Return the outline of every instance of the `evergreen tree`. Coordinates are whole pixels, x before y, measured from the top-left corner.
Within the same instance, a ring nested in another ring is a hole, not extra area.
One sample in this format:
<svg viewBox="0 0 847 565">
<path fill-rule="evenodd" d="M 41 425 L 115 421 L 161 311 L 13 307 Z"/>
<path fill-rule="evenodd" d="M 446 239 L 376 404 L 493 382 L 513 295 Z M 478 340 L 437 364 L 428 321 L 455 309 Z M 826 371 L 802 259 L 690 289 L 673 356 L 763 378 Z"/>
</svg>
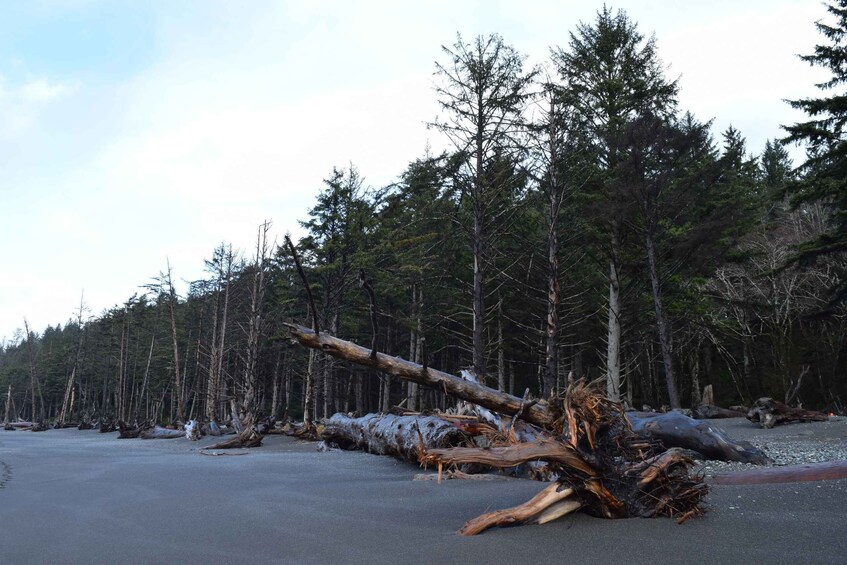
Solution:
<svg viewBox="0 0 847 565">
<path fill-rule="evenodd" d="M 595 161 L 595 184 L 597 208 L 595 227 L 603 241 L 602 247 L 608 260 L 608 322 L 606 367 L 607 377 L 607 396 L 620 401 L 622 320 L 622 273 L 627 215 L 632 209 L 631 202 L 615 190 L 621 184 L 614 181 L 614 172 L 621 158 L 621 148 L 628 125 L 641 115 L 653 114 L 661 117 L 671 115 L 675 110 L 678 87 L 675 81 L 668 80 L 658 56 L 654 37 L 645 41 L 636 24 L 622 10 L 615 13 L 605 5 L 592 24 L 581 23 L 570 37 L 568 49 L 556 49 L 553 58 L 566 89 L 568 101 L 574 108 L 590 138 L 591 151 Z"/>
<path fill-rule="evenodd" d="M 788 101 L 792 107 L 803 111 L 812 119 L 783 128 L 789 133 L 783 142 L 805 143 L 807 147 L 807 159 L 798 169 L 805 175 L 799 182 L 791 185 L 794 206 L 807 202 L 821 201 L 830 207 L 830 229 L 818 237 L 801 245 L 794 260 L 807 264 L 819 257 L 847 253 L 847 130 L 847 94 L 843 91 L 847 83 L 847 0 L 839 0 L 825 5 L 832 19 L 829 23 L 820 21 L 815 24 L 818 30 L 827 40 L 826 44 L 817 45 L 813 54 L 800 57 L 813 66 L 820 66 L 833 73 L 830 79 L 815 86 L 831 95 Z M 847 277 L 834 290 L 833 302 L 847 299 Z"/>
</svg>

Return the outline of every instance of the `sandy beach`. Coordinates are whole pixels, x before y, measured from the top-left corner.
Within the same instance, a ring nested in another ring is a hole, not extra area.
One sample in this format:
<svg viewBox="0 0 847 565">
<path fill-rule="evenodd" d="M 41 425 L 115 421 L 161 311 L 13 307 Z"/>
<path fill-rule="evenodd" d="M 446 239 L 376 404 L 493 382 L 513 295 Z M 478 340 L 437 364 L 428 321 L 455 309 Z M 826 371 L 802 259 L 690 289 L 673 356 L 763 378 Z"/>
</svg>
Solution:
<svg viewBox="0 0 847 565">
<path fill-rule="evenodd" d="M 535 563 L 764 563 L 847 562 L 847 480 L 747 486 L 714 486 L 707 499 L 708 514 L 680 525 L 669 519 L 602 520 L 577 513 L 547 525 L 495 529 L 469 539 L 455 534 L 464 521 L 483 512 L 522 503 L 545 485 L 525 480 L 479 481 L 414 481 L 419 468 L 390 458 L 352 452 L 317 452 L 316 445 L 280 436 L 268 436 L 263 447 L 222 456 L 203 456 L 198 449 L 214 440 L 117 440 L 116 435 L 68 429 L 45 432 L 0 432 L 0 564 L 69 563 Z M 764 431 L 743 420 L 714 421 L 737 439 L 748 439 L 768 450 L 810 446 L 810 453 L 834 453 L 847 447 L 847 418 L 824 423 L 788 425 Z"/>
</svg>

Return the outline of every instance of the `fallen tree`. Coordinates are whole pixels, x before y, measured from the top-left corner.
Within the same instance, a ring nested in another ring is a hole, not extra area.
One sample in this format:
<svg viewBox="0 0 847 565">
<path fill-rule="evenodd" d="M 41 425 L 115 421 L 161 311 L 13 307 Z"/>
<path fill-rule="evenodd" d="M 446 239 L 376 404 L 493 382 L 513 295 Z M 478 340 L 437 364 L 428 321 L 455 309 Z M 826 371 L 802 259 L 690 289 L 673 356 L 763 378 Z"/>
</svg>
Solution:
<svg viewBox="0 0 847 565">
<path fill-rule="evenodd" d="M 711 479 L 716 484 L 737 485 L 760 484 L 768 484 L 798 482 L 842 479 L 847 478 L 847 461 L 832 461 L 826 462 L 795 465 L 768 468 L 756 470 L 717 475 Z"/>
<path fill-rule="evenodd" d="M 545 428 L 552 425 L 554 416 L 548 409 L 536 403 L 525 405 L 519 398 L 426 366 L 364 348 L 354 343 L 336 338 L 324 332 L 318 334 L 312 330 L 294 323 L 286 323 L 292 336 L 300 345 L 320 350 L 331 356 L 366 367 L 412 382 L 434 388 L 456 398 L 462 399 L 502 414 L 513 415 L 521 413 L 519 418 Z"/>
<path fill-rule="evenodd" d="M 418 443 L 419 462 L 439 466 L 475 463 L 496 467 L 510 467 L 529 461 L 542 461 L 556 473 L 558 481 L 527 503 L 512 509 L 486 514 L 467 523 L 459 533 L 473 535 L 491 526 L 518 523 L 542 523 L 578 509 L 607 518 L 668 515 L 683 521 L 702 512 L 701 503 L 708 489 L 700 476 L 689 476 L 688 468 L 694 462 L 683 449 L 665 450 L 661 442 L 635 434 L 621 406 L 583 383 L 570 386 L 564 395 L 542 403 L 524 400 L 419 364 L 383 354 L 295 324 L 287 324 L 294 339 L 302 345 L 320 350 L 330 355 L 407 380 L 442 390 L 447 394 L 513 418 L 513 423 L 520 419 L 540 427 L 554 439 L 489 448 L 461 447 L 426 449 L 419 430 L 416 443 L 410 427 L 394 428 L 411 437 L 403 440 L 404 445 Z M 352 423 L 339 416 L 349 428 Z"/>
<path fill-rule="evenodd" d="M 119 439 L 133 439 L 137 438 L 144 439 L 173 439 L 182 437 L 186 437 L 186 432 L 182 430 L 170 429 L 147 422 L 133 426 L 129 426 L 122 421 L 118 422 Z"/>
<path fill-rule="evenodd" d="M 385 355 L 324 333 L 317 334 L 312 330 L 296 324 L 287 323 L 291 335 L 300 345 L 320 350 L 327 354 L 340 359 L 377 370 L 399 378 L 443 391 L 449 395 L 487 409 L 522 420 L 546 430 L 553 428 L 557 418 L 561 418 L 561 407 L 542 402 L 525 401 L 515 396 L 489 388 L 472 380 L 462 378 L 396 357 Z M 663 414 L 627 414 L 633 421 L 636 431 L 659 435 L 667 447 L 678 447 L 698 451 L 706 457 L 721 460 L 763 464 L 769 461 L 765 454 L 746 442 L 735 442 L 719 429 L 704 423 L 696 421 L 677 412 Z"/>
<path fill-rule="evenodd" d="M 792 408 L 784 403 L 768 397 L 758 398 L 747 414 L 747 419 L 755 423 L 759 423 L 764 428 L 770 429 L 779 424 L 795 422 L 828 421 L 828 415 L 823 413 L 799 408 Z"/>
</svg>

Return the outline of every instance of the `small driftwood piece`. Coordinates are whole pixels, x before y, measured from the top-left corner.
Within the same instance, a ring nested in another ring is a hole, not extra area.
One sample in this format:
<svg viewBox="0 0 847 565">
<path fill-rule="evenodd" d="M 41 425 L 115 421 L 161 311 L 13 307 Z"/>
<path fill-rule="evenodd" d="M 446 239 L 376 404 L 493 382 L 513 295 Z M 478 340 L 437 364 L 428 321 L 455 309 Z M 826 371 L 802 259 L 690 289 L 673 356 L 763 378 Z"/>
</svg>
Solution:
<svg viewBox="0 0 847 565">
<path fill-rule="evenodd" d="M 143 425 L 138 425 L 130 426 L 122 421 L 118 422 L 119 439 L 137 439 L 142 431 L 145 427 L 149 427 L 149 424 Z"/>
<path fill-rule="evenodd" d="M 186 438 L 192 441 L 196 441 L 200 439 L 202 434 L 201 431 L 201 423 L 194 419 L 190 419 L 184 426 L 185 431 L 184 433 Z"/>
<path fill-rule="evenodd" d="M 774 467 L 749 471 L 717 475 L 711 479 L 716 484 L 733 485 L 768 484 L 843 479 L 847 477 L 847 461 L 833 461 L 829 462 Z"/>
<path fill-rule="evenodd" d="M 320 439 L 320 429 L 312 423 L 287 423 L 281 430 L 281 434 L 304 440 L 311 441 L 316 441 Z"/>
<path fill-rule="evenodd" d="M 112 419 L 101 419 L 98 426 L 99 433 L 108 433 L 116 431 L 117 427 Z"/>
<path fill-rule="evenodd" d="M 252 448 L 260 446 L 262 442 L 262 437 L 258 432 L 254 426 L 251 426 L 230 439 L 208 446 L 201 448 L 206 450 L 219 449 Z"/>
<path fill-rule="evenodd" d="M 828 421 L 829 417 L 824 413 L 798 408 L 792 408 L 781 402 L 769 397 L 764 397 L 758 399 L 750 409 L 747 414 L 747 419 L 755 423 L 760 423 L 761 427 L 769 429 L 779 424 L 795 422 Z"/>
<path fill-rule="evenodd" d="M 35 422 L 33 426 L 29 428 L 30 431 L 35 432 L 42 432 L 51 429 L 45 421 L 41 420 L 42 421 Z"/>
<path fill-rule="evenodd" d="M 462 535 L 475 535 L 495 526 L 506 526 L 518 524 L 543 524 L 580 509 L 583 505 L 575 496 L 575 490 L 558 483 L 554 483 L 546 488 L 526 503 L 510 508 L 487 513 L 466 522 L 458 532 Z"/>
</svg>

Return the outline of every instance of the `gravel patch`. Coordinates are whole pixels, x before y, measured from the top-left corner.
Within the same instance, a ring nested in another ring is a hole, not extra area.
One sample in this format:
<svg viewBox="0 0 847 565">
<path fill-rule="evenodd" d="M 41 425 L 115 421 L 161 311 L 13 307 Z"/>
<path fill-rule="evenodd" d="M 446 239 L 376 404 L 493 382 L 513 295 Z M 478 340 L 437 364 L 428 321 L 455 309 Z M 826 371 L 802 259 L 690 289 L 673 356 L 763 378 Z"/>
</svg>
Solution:
<svg viewBox="0 0 847 565">
<path fill-rule="evenodd" d="M 709 420 L 710 424 L 723 429 L 735 440 L 745 440 L 764 451 L 774 462 L 770 466 L 779 466 L 847 460 L 847 417 L 832 416 L 828 422 L 816 422 L 785 424 L 769 429 L 764 429 L 742 418 Z M 707 476 L 752 470 L 763 467 L 755 465 L 734 462 L 712 461 L 705 461 L 694 467 L 694 472 L 700 472 Z"/>
</svg>

